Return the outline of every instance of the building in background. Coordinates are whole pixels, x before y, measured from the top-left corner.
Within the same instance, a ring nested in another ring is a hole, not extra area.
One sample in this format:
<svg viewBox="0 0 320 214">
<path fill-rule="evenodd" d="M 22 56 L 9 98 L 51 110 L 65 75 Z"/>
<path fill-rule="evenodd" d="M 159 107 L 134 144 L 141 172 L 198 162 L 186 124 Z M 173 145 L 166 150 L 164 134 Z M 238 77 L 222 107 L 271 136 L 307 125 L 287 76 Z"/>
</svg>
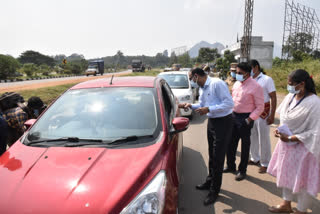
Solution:
<svg viewBox="0 0 320 214">
<path fill-rule="evenodd" d="M 263 41 L 263 37 L 261 36 L 253 36 L 251 40 L 250 59 L 254 59 L 258 60 L 261 66 L 262 67 L 266 69 L 271 69 L 272 67 L 274 43 L 273 41 Z M 227 47 L 226 49 L 222 50 L 222 56 L 226 50 L 230 50 L 235 56 L 236 59 L 238 60 L 240 57 L 241 50 L 241 46 L 240 41 L 236 43 Z"/>
</svg>

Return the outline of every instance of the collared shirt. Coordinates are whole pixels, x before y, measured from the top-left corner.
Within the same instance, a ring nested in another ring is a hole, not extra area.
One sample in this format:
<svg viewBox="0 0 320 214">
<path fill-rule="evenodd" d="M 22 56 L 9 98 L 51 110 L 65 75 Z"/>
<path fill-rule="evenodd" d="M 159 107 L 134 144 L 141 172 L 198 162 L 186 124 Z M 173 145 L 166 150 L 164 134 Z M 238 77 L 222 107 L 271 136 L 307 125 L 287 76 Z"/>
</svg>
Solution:
<svg viewBox="0 0 320 214">
<path fill-rule="evenodd" d="M 7 122 L 8 126 L 15 129 L 23 130 L 24 128 L 24 124 L 28 118 L 27 114 L 19 107 L 15 107 L 17 108 L 12 108 L 7 110 L 4 112 L 3 113 L 3 117 Z"/>
<path fill-rule="evenodd" d="M 191 105 L 193 110 L 202 107 L 209 107 L 209 113 L 206 115 L 210 118 L 217 118 L 226 116 L 232 113 L 232 111 L 234 104 L 228 88 L 225 82 L 217 78 L 211 78 L 208 76 L 204 86 L 199 88 L 199 103 Z"/>
<path fill-rule="evenodd" d="M 264 108 L 264 99 L 263 90 L 261 86 L 254 80 L 250 77 L 249 78 L 242 82 L 238 81 L 234 84 L 232 91 L 232 95 L 234 103 L 234 107 L 233 111 L 237 113 L 251 113 L 249 117 L 253 120 L 254 120 L 258 119 L 261 113 L 263 112 Z"/>
<path fill-rule="evenodd" d="M 276 91 L 276 90 L 273 79 L 272 78 L 268 76 L 263 74 L 264 73 L 260 73 L 254 80 L 256 80 L 259 85 L 263 88 L 264 96 L 264 102 L 266 103 L 270 101 L 270 97 L 269 94 Z"/>
</svg>

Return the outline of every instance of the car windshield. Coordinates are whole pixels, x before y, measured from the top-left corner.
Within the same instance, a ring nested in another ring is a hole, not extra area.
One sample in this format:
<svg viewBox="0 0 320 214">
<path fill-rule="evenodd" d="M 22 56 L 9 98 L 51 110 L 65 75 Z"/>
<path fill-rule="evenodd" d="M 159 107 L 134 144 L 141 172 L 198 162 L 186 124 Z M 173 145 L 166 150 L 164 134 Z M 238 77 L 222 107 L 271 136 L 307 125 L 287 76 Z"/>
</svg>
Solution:
<svg viewBox="0 0 320 214">
<path fill-rule="evenodd" d="M 45 139 L 71 138 L 88 139 L 97 139 L 105 141 L 109 141 L 130 136 L 141 136 L 154 135 L 158 126 L 158 120 L 155 95 L 154 89 L 150 88 L 115 87 L 113 88 L 97 88 L 69 90 L 63 95 L 47 110 L 30 130 L 28 135 L 33 137 L 28 137 L 28 141 L 37 141 Z"/>
<path fill-rule="evenodd" d="M 97 65 L 89 65 L 88 67 L 89 69 L 93 69 L 97 68 Z"/>
<path fill-rule="evenodd" d="M 189 84 L 188 77 L 186 74 L 165 74 L 160 76 L 166 80 L 169 85 L 172 89 L 185 89 L 189 88 Z"/>
</svg>

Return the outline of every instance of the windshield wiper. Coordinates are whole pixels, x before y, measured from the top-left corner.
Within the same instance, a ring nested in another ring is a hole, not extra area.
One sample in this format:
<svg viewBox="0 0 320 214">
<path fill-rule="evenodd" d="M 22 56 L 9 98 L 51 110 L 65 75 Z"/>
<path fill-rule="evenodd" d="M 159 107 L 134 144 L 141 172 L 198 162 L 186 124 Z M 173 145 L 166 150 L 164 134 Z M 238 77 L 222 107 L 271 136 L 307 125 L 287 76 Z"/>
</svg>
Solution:
<svg viewBox="0 0 320 214">
<path fill-rule="evenodd" d="M 54 139 L 50 139 L 38 140 L 30 141 L 24 145 L 30 146 L 28 145 L 33 145 L 38 144 L 50 142 L 57 142 L 61 141 L 74 142 L 74 143 L 82 141 L 80 142 L 91 142 L 100 143 L 104 142 L 100 139 L 84 139 L 76 137 L 63 137 L 61 138 Z"/>
<path fill-rule="evenodd" d="M 128 142 L 137 141 L 139 139 L 148 138 L 152 138 L 155 136 L 151 135 L 146 135 L 140 136 L 132 135 L 134 136 L 129 136 L 120 138 L 110 141 L 105 141 L 107 145 L 116 145 L 120 144 L 124 142 Z"/>
</svg>

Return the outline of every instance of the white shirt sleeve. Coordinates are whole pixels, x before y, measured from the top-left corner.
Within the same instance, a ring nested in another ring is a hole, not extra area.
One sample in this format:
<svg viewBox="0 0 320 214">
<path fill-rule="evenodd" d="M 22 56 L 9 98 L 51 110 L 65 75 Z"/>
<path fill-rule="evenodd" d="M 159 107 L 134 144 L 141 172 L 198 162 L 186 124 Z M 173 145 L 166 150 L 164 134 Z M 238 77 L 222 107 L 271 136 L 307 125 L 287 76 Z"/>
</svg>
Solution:
<svg viewBox="0 0 320 214">
<path fill-rule="evenodd" d="M 276 90 L 273 79 L 270 77 L 267 79 L 266 88 L 269 95 L 271 92 L 275 92 Z"/>
</svg>

